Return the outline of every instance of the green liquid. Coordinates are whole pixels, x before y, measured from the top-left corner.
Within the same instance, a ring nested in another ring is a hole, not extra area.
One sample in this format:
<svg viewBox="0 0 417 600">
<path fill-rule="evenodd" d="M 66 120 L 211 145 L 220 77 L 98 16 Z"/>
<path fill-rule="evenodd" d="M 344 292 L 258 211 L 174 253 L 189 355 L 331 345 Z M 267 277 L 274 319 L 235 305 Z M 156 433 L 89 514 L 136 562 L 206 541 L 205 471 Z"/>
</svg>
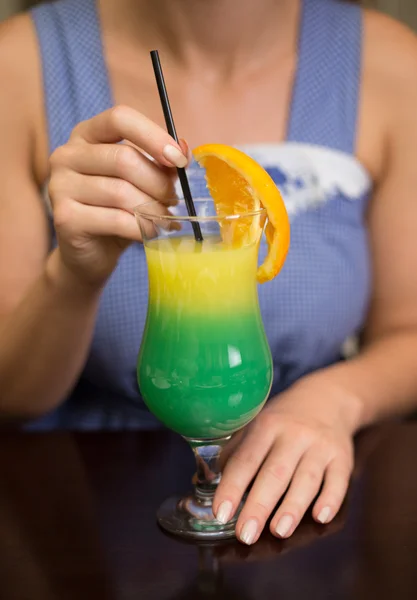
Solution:
<svg viewBox="0 0 417 600">
<path fill-rule="evenodd" d="M 169 428 L 188 438 L 207 439 L 228 435 L 248 423 L 259 411 L 268 396 L 272 379 L 272 361 L 259 310 L 254 274 L 256 267 L 256 247 L 251 255 L 242 255 L 242 251 L 218 252 L 215 260 L 202 254 L 196 259 L 196 253 L 183 253 L 172 262 L 173 252 L 163 252 L 156 246 L 152 253 L 147 249 L 150 284 L 150 300 L 145 330 L 138 362 L 138 380 L 142 395 L 149 409 Z M 205 268 L 209 276 L 206 282 L 202 276 Z"/>
</svg>

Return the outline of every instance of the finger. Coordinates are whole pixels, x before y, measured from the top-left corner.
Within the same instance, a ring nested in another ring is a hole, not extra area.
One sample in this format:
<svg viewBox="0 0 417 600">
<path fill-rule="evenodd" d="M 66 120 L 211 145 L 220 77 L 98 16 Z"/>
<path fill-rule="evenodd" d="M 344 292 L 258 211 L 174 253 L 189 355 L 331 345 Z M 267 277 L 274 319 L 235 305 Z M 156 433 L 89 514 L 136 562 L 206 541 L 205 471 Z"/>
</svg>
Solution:
<svg viewBox="0 0 417 600">
<path fill-rule="evenodd" d="M 183 138 L 179 138 L 179 144 L 182 150 L 183 153 L 187 158 L 189 164 L 193 159 L 193 156 L 188 144 Z"/>
<path fill-rule="evenodd" d="M 145 203 L 152 203 L 152 212 L 159 211 L 158 213 L 164 216 L 168 214 L 166 207 L 138 189 L 130 183 L 122 179 L 102 176 L 91 176 L 81 175 L 72 171 L 63 174 L 61 178 L 56 178 L 51 181 L 49 188 L 53 208 L 60 198 L 65 198 L 69 197 L 73 200 L 87 205 L 114 208 L 120 208 L 132 213 L 134 208 Z M 171 199 L 171 205 L 177 204 L 177 200 Z M 163 206 L 165 210 L 160 209 Z"/>
<path fill-rule="evenodd" d="M 68 144 L 58 149 L 51 158 L 51 165 L 60 168 L 63 164 L 66 169 L 85 175 L 99 175 L 121 179 L 126 181 L 153 198 L 162 201 L 172 200 L 176 194 L 173 174 L 166 170 L 162 170 L 158 165 L 147 158 L 138 150 L 127 144 Z"/>
<path fill-rule="evenodd" d="M 152 121 L 134 109 L 124 106 L 117 106 L 98 115 L 87 121 L 81 122 L 73 131 L 71 139 L 76 140 L 82 140 L 91 144 L 108 143 L 115 143 L 123 140 L 127 140 L 143 150 L 162 164 L 168 166 L 185 167 L 188 162 L 182 151 L 180 146 L 167 132 Z"/>
<path fill-rule="evenodd" d="M 273 443 L 274 437 L 274 430 L 262 432 L 255 422 L 249 429 L 246 436 L 236 450 L 231 455 L 226 465 L 213 502 L 213 511 L 217 519 L 225 523 L 230 520 L 236 511 L 245 492 L 248 486 L 256 474 L 270 449 Z"/>
<path fill-rule="evenodd" d="M 322 484 L 325 471 L 328 460 L 328 456 L 321 452 L 310 451 L 304 455 L 295 471 L 291 484 L 282 503 L 271 522 L 270 529 L 273 534 L 283 538 L 290 537 L 300 522 L 305 513 L 318 493 Z"/>
<path fill-rule="evenodd" d="M 77 239 L 83 236 L 101 236 L 118 237 L 133 241 L 142 241 L 138 225 L 134 216 L 127 211 L 115 208 L 91 206 L 69 199 L 58 204 L 54 212 L 54 224 L 59 234 L 65 233 L 68 239 Z"/>
<path fill-rule="evenodd" d="M 323 524 L 327 523 L 333 519 L 339 511 L 347 492 L 349 485 L 352 469 L 352 464 L 348 459 L 336 458 L 327 466 L 323 488 L 313 508 L 313 516 L 315 520 Z"/>
<path fill-rule="evenodd" d="M 78 239 L 84 235 L 94 237 L 102 236 L 117 237 L 132 241 L 142 241 L 141 231 L 134 215 L 125 210 L 116 208 L 92 206 L 69 199 L 58 203 L 54 213 L 54 224 L 59 234 L 65 233 L 68 239 Z M 154 227 L 151 221 L 143 223 L 144 235 L 150 239 L 155 233 Z M 168 212 L 161 204 L 155 203 L 161 212 Z M 175 228 L 177 223 L 173 222 L 166 227 Z"/>
<path fill-rule="evenodd" d="M 306 449 L 304 444 L 288 444 L 281 438 L 274 447 L 258 474 L 239 517 L 236 529 L 237 535 L 241 541 L 247 544 L 251 544 L 257 541 L 264 527 L 267 520 L 278 502 L 287 489 L 299 462 Z"/>
</svg>

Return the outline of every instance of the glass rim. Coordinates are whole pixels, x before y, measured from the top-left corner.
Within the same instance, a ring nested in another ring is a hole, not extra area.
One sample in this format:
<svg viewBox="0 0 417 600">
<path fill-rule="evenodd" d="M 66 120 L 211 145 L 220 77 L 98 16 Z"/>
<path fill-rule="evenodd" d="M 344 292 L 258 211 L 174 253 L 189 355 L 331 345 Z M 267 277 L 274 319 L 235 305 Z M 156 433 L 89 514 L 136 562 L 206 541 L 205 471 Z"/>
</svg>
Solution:
<svg viewBox="0 0 417 600">
<path fill-rule="evenodd" d="M 206 216 L 198 216 L 182 215 L 178 216 L 170 214 L 168 215 L 160 215 L 148 212 L 143 212 L 144 208 L 157 204 L 157 201 L 149 201 L 133 207 L 133 213 L 136 215 L 150 220 L 171 221 L 196 222 L 205 223 L 203 222 L 231 221 L 251 217 L 260 216 L 266 214 L 266 208 L 262 207 L 251 211 L 243 212 L 231 215 L 221 214 Z M 209 202 L 213 200 L 210 198 L 194 198 L 193 200 L 194 204 L 201 202 Z M 179 199 L 177 206 L 180 204 L 186 204 L 184 199 Z"/>
</svg>

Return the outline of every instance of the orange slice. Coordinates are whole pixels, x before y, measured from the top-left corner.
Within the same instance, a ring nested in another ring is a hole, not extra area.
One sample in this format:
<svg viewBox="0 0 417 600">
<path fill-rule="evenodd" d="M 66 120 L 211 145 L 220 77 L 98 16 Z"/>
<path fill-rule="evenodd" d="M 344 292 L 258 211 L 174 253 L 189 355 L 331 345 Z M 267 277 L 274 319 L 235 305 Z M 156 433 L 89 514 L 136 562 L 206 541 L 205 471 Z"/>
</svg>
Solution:
<svg viewBox="0 0 417 600">
<path fill-rule="evenodd" d="M 279 273 L 285 261 L 289 247 L 290 239 L 290 228 L 288 216 L 282 197 L 275 183 L 266 171 L 255 161 L 244 153 L 230 146 L 219 144 L 209 144 L 200 146 L 193 151 L 194 158 L 206 171 L 206 179 L 208 188 L 213 198 L 217 213 L 221 215 L 234 215 L 256 211 L 263 206 L 266 210 L 268 220 L 265 231 L 268 248 L 268 253 L 263 264 L 258 269 L 257 278 L 258 282 L 263 283 L 272 279 Z M 233 232 L 233 245 L 243 245 L 249 241 L 259 239 L 264 224 L 259 217 L 239 220 Z"/>
</svg>

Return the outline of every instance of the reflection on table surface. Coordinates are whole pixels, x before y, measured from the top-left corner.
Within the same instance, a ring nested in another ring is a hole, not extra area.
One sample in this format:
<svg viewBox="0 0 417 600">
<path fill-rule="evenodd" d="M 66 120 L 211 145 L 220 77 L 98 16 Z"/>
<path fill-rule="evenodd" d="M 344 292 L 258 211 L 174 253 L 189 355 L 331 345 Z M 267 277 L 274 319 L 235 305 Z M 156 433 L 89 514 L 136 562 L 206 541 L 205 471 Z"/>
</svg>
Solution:
<svg viewBox="0 0 417 600">
<path fill-rule="evenodd" d="M 117 433 L 24 435 L 4 432 L 0 438 L 0 597 L 6 600 L 100 600 L 217 598 L 262 599 L 275 598 L 321 600 L 325 598 L 371 600 L 375 598 L 416 599 L 417 593 L 417 423 L 379 427 L 362 435 L 357 444 L 357 467 L 347 502 L 335 521 L 327 527 L 319 526 L 307 517 L 291 539 L 281 543 L 266 532 L 255 546 L 248 548 L 234 541 L 210 545 L 197 545 L 168 537 L 159 530 L 155 522 L 155 510 L 166 495 L 187 490 L 193 471 L 193 459 L 187 445 L 175 435 L 168 433 Z"/>
</svg>

